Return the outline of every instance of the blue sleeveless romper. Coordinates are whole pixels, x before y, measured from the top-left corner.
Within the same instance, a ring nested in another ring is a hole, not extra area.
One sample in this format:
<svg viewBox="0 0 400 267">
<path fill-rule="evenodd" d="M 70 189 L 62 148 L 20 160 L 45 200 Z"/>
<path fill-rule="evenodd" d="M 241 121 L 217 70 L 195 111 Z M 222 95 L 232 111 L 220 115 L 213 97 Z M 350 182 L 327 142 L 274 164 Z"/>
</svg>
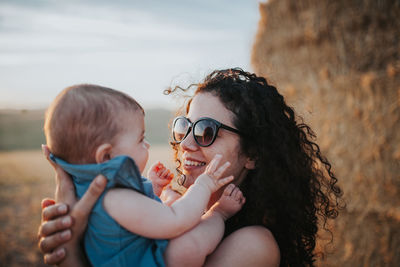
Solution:
<svg viewBox="0 0 400 267">
<path fill-rule="evenodd" d="M 84 241 L 85 252 L 90 262 L 93 266 L 110 266 L 114 267 L 123 266 L 138 266 L 142 267 L 165 266 L 163 257 L 168 241 L 166 240 L 151 239 L 140 236 L 130 232 L 116 222 L 105 210 L 103 206 L 103 200 L 106 192 L 111 188 L 119 187 L 130 188 L 146 195 L 151 198 L 161 202 L 159 198 L 154 195 L 151 182 L 145 178 L 141 177 L 140 173 L 135 163 L 130 157 L 124 156 L 119 156 L 101 164 L 86 164 L 82 165 L 74 164 L 70 164 L 52 155 L 49 157 L 72 176 L 78 198 L 82 197 L 95 177 L 99 174 L 104 175 L 108 180 L 106 189 L 96 203 L 91 213 L 85 234 Z"/>
</svg>

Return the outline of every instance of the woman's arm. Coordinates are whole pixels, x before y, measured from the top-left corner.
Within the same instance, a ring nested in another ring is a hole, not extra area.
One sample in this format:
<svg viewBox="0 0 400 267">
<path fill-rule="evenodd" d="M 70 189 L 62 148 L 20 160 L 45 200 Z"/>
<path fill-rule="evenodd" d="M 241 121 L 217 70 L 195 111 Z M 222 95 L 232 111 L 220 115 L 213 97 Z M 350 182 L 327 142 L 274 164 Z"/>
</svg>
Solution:
<svg viewBox="0 0 400 267">
<path fill-rule="evenodd" d="M 38 235 L 39 239 L 39 247 L 44 255 L 44 262 L 47 264 L 60 264 L 60 266 L 86 266 L 86 261 L 84 253 L 80 246 L 81 239 L 86 227 L 89 214 L 93 206 L 105 188 L 106 180 L 103 176 L 98 176 L 90 186 L 88 191 L 84 195 L 77 203 L 72 206 L 71 210 L 68 210 L 68 205 L 63 203 L 54 204 L 54 201 L 47 199 L 42 202 L 43 209 L 42 212 L 42 223 L 39 229 Z M 64 191 L 60 187 L 60 192 Z"/>
<path fill-rule="evenodd" d="M 208 267 L 219 266 L 241 267 L 246 266 L 266 266 L 277 267 L 280 263 L 280 251 L 275 239 L 272 234 L 267 228 L 260 226 L 250 226 L 239 229 L 225 238 L 211 255 L 208 256 L 204 266 Z"/>
<path fill-rule="evenodd" d="M 68 208 L 66 204 L 61 203 L 59 204 L 55 204 L 55 201 L 51 199 L 43 199 L 42 202 L 42 221 L 38 231 L 39 248 L 44 255 L 44 262 L 47 264 L 56 264 L 60 262 L 64 259 L 66 253 L 65 248 L 59 247 L 62 244 L 68 241 L 71 237 L 71 232 L 69 228 L 73 222 L 69 216 L 62 217 L 68 213 Z"/>
<path fill-rule="evenodd" d="M 83 197 L 77 202 L 75 195 L 75 191 L 70 177 L 57 165 L 53 161 L 49 160 L 49 151 L 46 146 L 42 146 L 43 152 L 46 157 L 55 170 L 56 174 L 56 199 L 59 204 L 55 204 L 54 200 L 46 199 L 42 202 L 42 222 L 38 234 L 39 241 L 38 245 L 44 256 L 45 263 L 50 264 L 61 264 L 61 266 L 85 266 L 86 264 L 84 253 L 81 249 L 79 244 L 86 226 L 89 214 L 93 206 L 103 191 L 106 185 L 106 179 L 102 176 L 96 177 Z"/>
</svg>

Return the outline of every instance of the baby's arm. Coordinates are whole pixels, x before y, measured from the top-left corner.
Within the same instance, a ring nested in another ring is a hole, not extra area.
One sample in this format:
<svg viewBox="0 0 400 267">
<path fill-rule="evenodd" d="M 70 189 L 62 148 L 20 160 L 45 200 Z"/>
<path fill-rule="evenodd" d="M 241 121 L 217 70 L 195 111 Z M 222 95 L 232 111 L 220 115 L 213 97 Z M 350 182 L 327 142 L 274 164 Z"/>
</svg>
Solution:
<svg viewBox="0 0 400 267">
<path fill-rule="evenodd" d="M 104 206 L 107 212 L 121 225 L 130 231 L 149 238 L 164 239 L 169 239 L 180 235 L 191 228 L 198 223 L 208 203 L 211 194 L 217 190 L 222 186 L 233 180 L 233 176 L 220 178 L 225 170 L 229 167 L 230 163 L 227 162 L 221 166 L 218 166 L 222 156 L 217 154 L 207 167 L 206 172 L 198 177 L 196 181 L 181 198 L 176 201 L 169 207 L 133 190 L 127 189 L 113 189 L 106 193 L 104 200 Z"/>
<path fill-rule="evenodd" d="M 170 206 L 178 199 L 183 195 L 173 189 L 171 185 L 172 184 L 170 184 L 163 188 L 160 198 L 162 200 L 163 204 Z"/>
<path fill-rule="evenodd" d="M 207 213 L 203 215 L 200 223 L 189 231 L 178 237 L 171 240 L 168 245 L 165 254 L 166 265 L 170 267 L 179 266 L 203 266 L 204 263 L 207 256 L 213 252 L 222 239 L 225 228 L 224 222 L 240 210 L 245 202 L 245 198 L 239 188 L 232 184 L 230 184 L 225 189 L 219 201 L 214 204 Z"/>
<path fill-rule="evenodd" d="M 160 197 L 164 187 L 168 185 L 174 177 L 173 173 L 169 172 L 171 171 L 165 167 L 161 162 L 156 162 L 158 163 L 153 164 L 149 170 L 148 173 L 148 179 L 152 182 L 153 190 L 154 194 L 159 197 Z"/>
</svg>

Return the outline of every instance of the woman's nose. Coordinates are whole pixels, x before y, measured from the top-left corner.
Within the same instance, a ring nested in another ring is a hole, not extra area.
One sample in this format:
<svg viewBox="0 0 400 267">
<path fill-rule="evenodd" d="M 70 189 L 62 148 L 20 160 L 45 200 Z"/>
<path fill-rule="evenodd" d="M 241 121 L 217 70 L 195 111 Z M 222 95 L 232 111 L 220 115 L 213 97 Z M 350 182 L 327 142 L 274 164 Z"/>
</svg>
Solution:
<svg viewBox="0 0 400 267">
<path fill-rule="evenodd" d="M 186 136 L 184 140 L 182 140 L 180 144 L 180 148 L 183 150 L 190 151 L 194 151 L 198 149 L 198 146 L 193 137 L 193 131 L 191 130 L 187 136 Z"/>
</svg>

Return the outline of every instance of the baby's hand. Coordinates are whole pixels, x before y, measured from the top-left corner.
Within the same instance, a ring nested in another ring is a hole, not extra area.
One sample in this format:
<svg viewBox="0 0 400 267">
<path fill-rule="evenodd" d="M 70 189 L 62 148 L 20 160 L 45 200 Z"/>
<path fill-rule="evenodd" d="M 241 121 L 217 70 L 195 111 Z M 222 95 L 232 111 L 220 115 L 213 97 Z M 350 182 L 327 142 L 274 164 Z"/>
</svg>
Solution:
<svg viewBox="0 0 400 267">
<path fill-rule="evenodd" d="M 158 163 L 153 164 L 149 170 L 148 173 L 148 179 L 151 180 L 153 186 L 153 190 L 154 194 L 160 197 L 161 194 L 164 187 L 170 183 L 174 176 L 175 175 L 161 163 L 157 162 Z"/>
<path fill-rule="evenodd" d="M 234 177 L 232 175 L 227 177 L 221 178 L 226 169 L 230 166 L 230 162 L 225 162 L 222 166 L 218 166 L 222 158 L 222 155 L 218 154 L 214 156 L 214 157 L 209 164 L 206 169 L 204 173 L 202 174 L 196 179 L 195 184 L 201 184 L 209 188 L 212 193 L 216 191 L 221 187 L 227 184 L 232 181 Z"/>
</svg>

